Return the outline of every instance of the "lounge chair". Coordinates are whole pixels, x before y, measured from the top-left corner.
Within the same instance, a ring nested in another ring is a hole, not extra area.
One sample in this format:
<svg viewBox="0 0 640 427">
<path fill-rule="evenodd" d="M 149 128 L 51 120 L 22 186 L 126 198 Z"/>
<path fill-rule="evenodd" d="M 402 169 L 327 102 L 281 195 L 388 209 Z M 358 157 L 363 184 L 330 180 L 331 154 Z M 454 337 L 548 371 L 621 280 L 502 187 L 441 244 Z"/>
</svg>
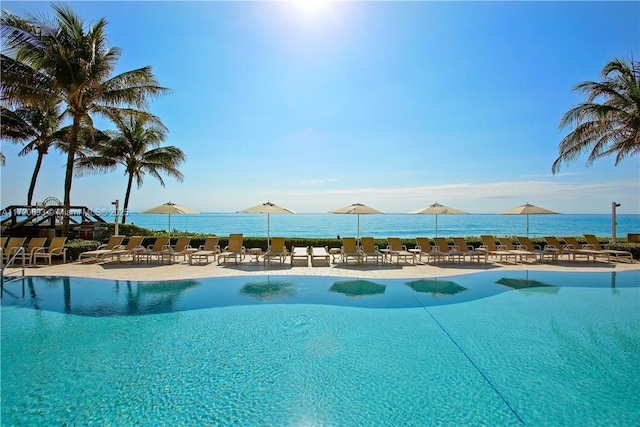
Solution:
<svg viewBox="0 0 640 427">
<path fill-rule="evenodd" d="M 423 263 L 423 256 L 427 258 L 427 264 L 430 260 L 430 255 L 433 249 L 433 248 L 428 237 L 416 237 L 416 244 L 415 248 L 408 250 L 415 254 L 418 262 Z"/>
<path fill-rule="evenodd" d="M 34 263 L 35 259 L 34 254 L 39 249 L 44 249 L 47 239 L 46 237 L 35 237 L 31 238 L 27 247 L 24 254 L 25 264 L 30 265 Z"/>
<path fill-rule="evenodd" d="M 362 255 L 357 245 L 356 238 L 352 237 L 342 237 L 342 245 L 340 254 L 341 256 L 341 261 L 344 263 L 348 263 L 350 259 L 355 259 L 357 263 L 362 263 Z"/>
<path fill-rule="evenodd" d="M 264 253 L 263 258 L 263 264 L 269 263 L 273 259 L 278 259 L 279 263 L 284 263 L 285 260 L 288 253 L 285 245 L 285 241 L 284 237 L 272 237 L 267 252 Z"/>
<path fill-rule="evenodd" d="M 440 237 L 433 237 L 434 245 L 432 252 L 432 256 L 436 257 L 440 257 L 444 260 L 448 260 L 454 262 L 457 260 L 461 262 L 464 261 L 464 254 L 457 250 L 457 247 L 454 245 L 449 245 L 446 238 Z"/>
<path fill-rule="evenodd" d="M 105 244 L 101 245 L 95 250 L 87 251 L 83 252 L 79 255 L 78 262 L 102 261 L 102 256 L 107 254 L 121 245 L 123 240 L 125 236 L 114 235 L 110 237 L 109 241 Z"/>
<path fill-rule="evenodd" d="M 387 240 L 388 244 L 387 249 L 387 254 L 389 258 L 390 262 L 392 262 L 394 257 L 396 257 L 396 263 L 399 264 L 401 260 L 411 263 L 415 265 L 416 257 L 415 253 L 409 252 L 406 246 L 402 244 L 401 240 L 396 237 L 388 237 Z"/>
<path fill-rule="evenodd" d="M 319 259 L 326 263 L 328 267 L 331 262 L 331 255 L 327 247 L 319 247 L 315 246 L 310 248 L 311 259 L 311 263 L 313 267 L 315 259 Z"/>
<path fill-rule="evenodd" d="M 159 261 L 164 262 L 165 259 L 172 263 L 176 261 L 177 258 L 181 256 L 183 257 L 183 261 L 187 261 L 187 256 L 192 252 L 198 251 L 190 246 L 191 237 L 187 237 L 183 236 L 177 238 L 175 245 L 167 245 L 163 250 L 159 251 L 156 255 Z"/>
<path fill-rule="evenodd" d="M 26 237 L 10 237 L 2 253 L 2 260 L 3 264 L 9 261 L 14 254 L 21 248 L 23 247 L 25 240 L 26 242 Z M 25 259 L 26 261 L 26 256 Z"/>
<path fill-rule="evenodd" d="M 170 237 L 157 237 L 152 245 L 148 245 L 145 249 L 134 252 L 134 262 L 139 262 L 143 259 L 148 262 L 150 262 L 154 256 L 159 261 L 164 260 L 164 258 L 158 256 L 159 253 L 166 251 L 169 246 L 170 242 Z"/>
<path fill-rule="evenodd" d="M 464 260 L 468 257 L 470 262 L 477 261 L 478 263 L 482 261 L 487 262 L 488 256 L 486 252 L 476 250 L 473 246 L 468 244 L 462 237 L 453 237 L 452 239 L 454 243 L 456 252 L 462 255 Z"/>
<path fill-rule="evenodd" d="M 237 264 L 245 258 L 246 249 L 243 245 L 243 234 L 239 233 L 237 234 L 230 234 L 228 244 L 224 249 L 218 256 L 218 264 L 225 262 L 233 257 L 235 263 Z"/>
<path fill-rule="evenodd" d="M 610 259 L 611 255 L 605 251 L 598 250 L 594 249 L 591 245 L 587 244 L 583 244 L 579 243 L 576 237 L 570 236 L 566 236 L 562 238 L 566 245 L 572 248 L 591 253 L 593 256 L 594 263 L 598 257 L 605 259 L 607 263 L 610 263 Z"/>
<path fill-rule="evenodd" d="M 48 247 L 44 248 L 37 249 L 33 254 L 34 258 L 34 264 L 37 264 L 38 259 L 42 258 L 47 260 L 50 266 L 52 262 L 52 258 L 55 256 L 61 256 L 63 260 L 63 263 L 66 263 L 66 250 L 65 245 L 67 238 L 65 237 L 53 237 Z"/>
<path fill-rule="evenodd" d="M 299 246 L 292 246 L 290 254 L 290 260 L 292 267 L 296 260 L 300 260 L 304 261 L 304 266 L 308 266 L 309 247 L 303 246 L 305 247 Z"/>
<path fill-rule="evenodd" d="M 106 261 L 108 256 L 112 261 L 115 257 L 118 263 L 121 262 L 123 256 L 131 256 L 132 261 L 136 252 L 144 251 L 145 248 L 142 245 L 144 238 L 143 236 L 131 236 L 126 245 L 120 245 L 110 252 L 103 255 L 102 257 L 103 261 Z"/>
<path fill-rule="evenodd" d="M 501 245 L 497 245 L 494 236 L 490 235 L 481 235 L 482 244 L 479 249 L 486 252 L 488 257 L 497 257 L 499 261 L 498 262 L 502 263 L 505 257 L 507 262 L 512 256 L 514 264 L 517 263 L 518 253 L 507 251 L 505 247 Z"/>
<path fill-rule="evenodd" d="M 374 237 L 361 237 L 361 245 L 360 249 L 362 262 L 367 263 L 369 258 L 373 258 L 377 263 L 384 262 L 384 255 L 380 252 L 378 247 L 375 243 Z"/>
<path fill-rule="evenodd" d="M 204 244 L 199 246 L 198 250 L 189 254 L 189 263 L 192 264 L 195 262 L 200 263 L 204 262 L 207 263 L 209 262 L 209 257 L 213 257 L 214 262 L 215 261 L 216 255 L 220 253 L 221 251 L 219 244 L 219 237 L 216 236 L 212 237 L 207 237 Z"/>
<path fill-rule="evenodd" d="M 558 250 L 558 256 L 566 255 L 568 260 L 573 261 L 577 261 L 579 257 L 585 257 L 587 261 L 590 261 L 590 258 L 593 258 L 595 262 L 595 257 L 593 253 L 589 251 L 575 248 L 569 245 L 560 243 L 557 237 L 552 236 L 548 236 L 543 238 L 547 243 L 546 249 L 554 248 Z"/>
<path fill-rule="evenodd" d="M 526 250 L 525 248 L 519 247 L 513 244 L 511 238 L 507 237 L 497 237 L 498 240 L 501 246 L 505 248 L 507 251 L 519 254 L 521 262 L 532 258 L 533 258 L 533 262 L 537 262 L 537 256 L 535 252 Z"/>
<path fill-rule="evenodd" d="M 634 262 L 633 255 L 630 251 L 612 250 L 603 248 L 600 243 L 596 236 L 592 234 L 584 234 L 585 238 L 587 242 L 593 249 L 604 252 L 608 253 L 615 261 Z"/>
<path fill-rule="evenodd" d="M 528 237 L 522 236 L 518 236 L 517 239 L 519 246 L 515 246 L 518 248 L 533 252 L 537 255 L 538 261 L 543 262 L 547 259 L 552 262 L 558 262 L 558 251 L 554 248 L 550 248 L 546 245 L 544 249 L 539 245 L 534 245 Z"/>
</svg>

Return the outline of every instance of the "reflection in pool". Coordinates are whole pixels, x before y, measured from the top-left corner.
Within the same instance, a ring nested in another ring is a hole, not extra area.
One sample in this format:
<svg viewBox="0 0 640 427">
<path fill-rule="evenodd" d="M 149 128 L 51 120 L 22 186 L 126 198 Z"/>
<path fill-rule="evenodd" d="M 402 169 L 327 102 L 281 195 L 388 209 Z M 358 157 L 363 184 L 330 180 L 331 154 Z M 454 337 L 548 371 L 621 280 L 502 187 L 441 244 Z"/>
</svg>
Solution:
<svg viewBox="0 0 640 427">
<path fill-rule="evenodd" d="M 557 293 L 564 287 L 590 287 L 595 283 L 621 287 L 636 286 L 633 271 L 628 274 L 610 273 L 573 273 L 526 272 L 487 272 L 444 278 L 422 278 L 409 281 L 405 279 L 342 279 L 333 277 L 271 276 L 234 277 L 144 282 L 63 277 L 28 277 L 6 284 L 3 294 L 2 306 L 13 305 L 86 316 L 119 316 L 156 314 L 215 307 L 272 303 L 285 304 L 321 304 L 377 308 L 409 308 L 467 302 L 513 290 L 552 293 Z M 593 277 L 601 277 L 594 282 Z"/>
<path fill-rule="evenodd" d="M 443 278 L 356 280 L 336 277 L 262 276 L 155 282 L 114 281 L 62 277 L 26 278 L 6 284 L 2 300 L 2 365 L 1 413 L 3 425 L 535 425 L 640 425 L 640 385 L 640 272 L 601 273 L 514 272 L 494 271 Z"/>
</svg>

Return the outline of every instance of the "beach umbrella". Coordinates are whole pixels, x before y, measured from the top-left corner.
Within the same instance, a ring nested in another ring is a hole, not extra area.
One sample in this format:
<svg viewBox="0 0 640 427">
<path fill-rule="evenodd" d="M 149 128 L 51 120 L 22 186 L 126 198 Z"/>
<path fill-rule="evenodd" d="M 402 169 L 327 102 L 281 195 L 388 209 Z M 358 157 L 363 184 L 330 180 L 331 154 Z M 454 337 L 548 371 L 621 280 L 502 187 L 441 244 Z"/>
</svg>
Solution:
<svg viewBox="0 0 640 427">
<path fill-rule="evenodd" d="M 366 214 L 383 214 L 385 213 L 378 210 L 360 203 L 354 203 L 354 204 L 341 208 L 331 211 L 328 213 L 341 214 L 353 214 L 357 215 L 357 239 L 359 242 L 359 233 L 360 223 L 359 216 Z"/>
<path fill-rule="evenodd" d="M 438 215 L 449 215 L 468 214 L 467 212 L 439 204 L 437 202 L 424 208 L 409 212 L 411 214 L 428 214 L 435 215 L 435 237 L 438 237 Z"/>
<path fill-rule="evenodd" d="M 526 204 L 510 209 L 501 212 L 498 214 L 511 215 L 526 215 L 526 236 L 529 237 L 529 215 L 548 214 L 559 214 L 556 212 L 543 208 L 527 203 Z"/>
<path fill-rule="evenodd" d="M 199 212 L 176 204 L 171 202 L 166 203 L 147 210 L 140 212 L 143 214 L 168 214 L 168 227 L 169 235 L 171 235 L 171 214 L 199 214 Z"/>
<path fill-rule="evenodd" d="M 452 281 L 434 279 L 430 280 L 424 279 L 410 281 L 405 283 L 417 292 L 429 293 L 435 296 L 455 295 L 468 289 Z"/>
<path fill-rule="evenodd" d="M 354 297 L 379 294 L 383 294 L 387 286 L 370 281 L 357 279 L 359 280 L 337 281 L 328 289 L 332 292 L 341 293 L 348 296 Z"/>
<path fill-rule="evenodd" d="M 295 212 L 277 205 L 268 201 L 268 202 L 249 208 L 236 212 L 239 213 L 262 214 L 267 214 L 267 246 L 269 246 L 270 234 L 270 214 L 294 214 Z"/>
</svg>

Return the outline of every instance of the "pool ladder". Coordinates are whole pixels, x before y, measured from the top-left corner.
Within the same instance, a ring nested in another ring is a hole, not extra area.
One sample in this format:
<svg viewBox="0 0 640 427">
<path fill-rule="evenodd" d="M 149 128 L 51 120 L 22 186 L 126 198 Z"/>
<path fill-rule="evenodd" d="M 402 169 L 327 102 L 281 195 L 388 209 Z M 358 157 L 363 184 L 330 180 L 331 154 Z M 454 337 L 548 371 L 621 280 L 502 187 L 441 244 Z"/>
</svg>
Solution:
<svg viewBox="0 0 640 427">
<path fill-rule="evenodd" d="M 19 254 L 23 254 L 22 255 L 21 277 L 25 276 L 25 258 L 24 256 L 26 252 L 24 247 L 19 247 L 2 267 L 0 275 L 0 298 L 2 298 L 3 293 L 4 289 L 3 288 L 5 280 L 5 271 L 6 267 L 12 264 Z M 21 278 L 17 276 L 8 276 L 8 281 L 12 281 Z"/>
</svg>

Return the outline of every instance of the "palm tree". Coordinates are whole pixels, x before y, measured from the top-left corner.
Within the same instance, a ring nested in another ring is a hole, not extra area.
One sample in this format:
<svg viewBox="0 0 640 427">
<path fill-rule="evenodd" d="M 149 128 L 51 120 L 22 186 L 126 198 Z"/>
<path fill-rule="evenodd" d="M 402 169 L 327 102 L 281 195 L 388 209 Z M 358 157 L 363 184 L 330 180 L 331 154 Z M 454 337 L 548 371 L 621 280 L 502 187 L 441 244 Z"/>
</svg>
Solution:
<svg viewBox="0 0 640 427">
<path fill-rule="evenodd" d="M 109 117 L 116 125 L 119 131 L 105 132 L 112 138 L 94 148 L 94 154 L 78 158 L 78 164 L 81 171 L 102 171 L 113 170 L 119 165 L 123 165 L 128 179 L 122 215 L 122 224 L 126 223 L 126 217 L 128 209 L 132 186 L 134 179 L 138 188 L 142 186 L 145 174 L 149 174 L 159 180 L 160 184 L 164 187 L 163 173 L 176 178 L 180 183 L 183 179 L 183 175 L 178 169 L 179 165 L 184 162 L 186 157 L 182 150 L 174 146 L 160 147 L 161 142 L 166 138 L 167 129 L 155 115 L 130 113 L 128 114 L 114 114 Z"/>
<path fill-rule="evenodd" d="M 2 138 L 16 142 L 26 142 L 19 155 L 23 156 L 34 150 L 38 153 L 27 196 L 27 205 L 32 204 L 36 183 L 43 159 L 53 145 L 63 137 L 60 128 L 62 120 L 59 105 L 44 106 L 42 108 L 24 107 L 12 111 L 4 107 L 0 107 Z"/>
<path fill-rule="evenodd" d="M 29 104 L 35 100 L 53 97 L 65 107 L 65 113 L 72 121 L 67 141 L 67 157 L 64 190 L 64 210 L 68 213 L 70 206 L 70 197 L 76 153 L 81 149 L 79 135 L 82 125 L 91 131 L 93 124 L 92 114 L 105 114 L 127 107 L 146 109 L 148 97 L 169 93 L 168 89 L 159 86 L 149 66 L 112 76 L 121 52 L 115 46 L 109 49 L 105 32 L 106 22 L 103 18 L 86 28 L 83 20 L 65 5 L 52 4 L 55 14 L 51 22 L 38 17 L 23 19 L 3 9 L 1 21 L 3 46 L 7 49 L 11 62 L 3 67 L 2 86 L 3 98 L 22 101 Z M 69 216 L 64 215 L 62 234 L 67 235 L 69 227 Z M 26 73 L 25 68 L 33 70 L 32 74 Z"/>
<path fill-rule="evenodd" d="M 640 63 L 632 60 L 628 62 L 615 58 L 604 66 L 601 72 L 602 82 L 585 81 L 575 86 L 572 90 L 584 93 L 588 97 L 585 102 L 575 106 L 562 116 L 559 127 L 576 126 L 559 144 L 559 155 L 552 165 L 552 173 L 558 172 L 562 163 L 574 160 L 584 152 L 591 151 L 586 161 L 589 167 L 596 159 L 613 154 L 616 155 L 615 165 L 625 158 L 640 153 Z"/>
</svg>

